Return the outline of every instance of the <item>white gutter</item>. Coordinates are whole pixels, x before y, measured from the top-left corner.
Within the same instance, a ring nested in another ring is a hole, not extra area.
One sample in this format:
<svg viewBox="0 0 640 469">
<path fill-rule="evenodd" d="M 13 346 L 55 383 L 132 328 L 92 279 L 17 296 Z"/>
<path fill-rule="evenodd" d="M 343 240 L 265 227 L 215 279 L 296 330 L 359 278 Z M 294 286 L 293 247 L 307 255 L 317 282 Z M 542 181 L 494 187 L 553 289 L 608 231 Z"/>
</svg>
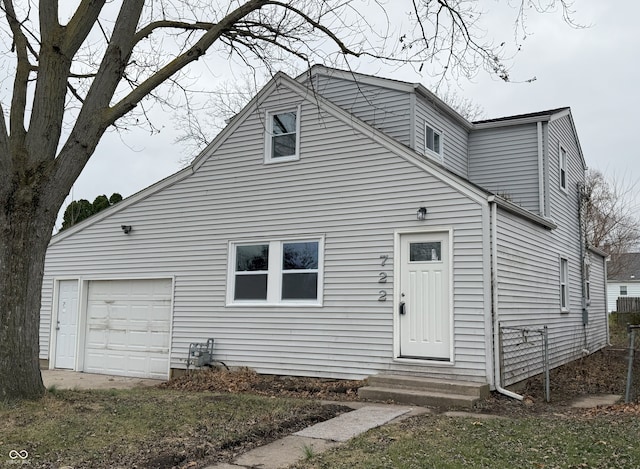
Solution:
<svg viewBox="0 0 640 469">
<path fill-rule="evenodd" d="M 491 260 L 492 266 L 491 270 L 492 292 L 493 328 L 494 354 L 494 377 L 495 389 L 502 394 L 518 400 L 523 400 L 523 396 L 510 391 L 501 387 L 500 353 L 499 346 L 499 326 L 498 289 L 498 277 L 497 273 L 498 269 L 497 250 L 497 203 L 491 196 L 488 201 L 491 207 L 491 243 L 492 247 L 491 252 Z"/>
</svg>

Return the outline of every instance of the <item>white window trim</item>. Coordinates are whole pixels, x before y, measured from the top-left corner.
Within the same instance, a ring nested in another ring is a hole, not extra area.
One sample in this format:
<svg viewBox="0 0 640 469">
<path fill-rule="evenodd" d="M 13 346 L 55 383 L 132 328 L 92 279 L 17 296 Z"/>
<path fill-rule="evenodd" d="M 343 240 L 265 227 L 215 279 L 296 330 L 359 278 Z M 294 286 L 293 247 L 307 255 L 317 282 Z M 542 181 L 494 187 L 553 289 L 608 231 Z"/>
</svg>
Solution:
<svg viewBox="0 0 640 469">
<path fill-rule="evenodd" d="M 559 187 L 563 192 L 568 193 L 568 155 L 567 151 L 560 142 L 558 145 L 558 162 L 559 168 L 558 177 Z M 564 183 L 563 187 L 562 180 L 562 174 L 563 170 L 565 176 Z M 563 159 L 563 152 L 564 154 L 564 162 Z"/>
<path fill-rule="evenodd" d="M 564 257 L 560 257 L 559 268 L 559 276 L 560 298 L 559 296 L 561 312 L 569 312 L 570 310 L 569 271 L 569 263 L 568 259 Z M 563 285 L 565 292 L 565 305 L 562 304 L 562 295 Z M 564 276 L 563 275 L 563 264 L 565 265 Z"/>
<path fill-rule="evenodd" d="M 278 239 L 257 239 L 237 241 L 230 241 L 228 247 L 227 297 L 226 306 L 233 307 L 251 307 L 282 306 L 291 307 L 308 306 L 319 307 L 323 306 L 324 272 L 324 236 L 312 236 L 300 238 L 295 237 Z M 317 272 L 318 276 L 317 293 L 317 298 L 312 300 L 297 299 L 293 300 L 282 300 L 281 295 L 283 268 L 282 270 L 282 245 L 291 242 L 318 242 L 318 265 Z M 267 300 L 238 300 L 234 299 L 235 280 L 236 246 L 249 245 L 256 244 L 269 244 L 269 256 L 267 276 Z"/>
<path fill-rule="evenodd" d="M 424 127 L 424 134 L 423 138 L 424 150 L 425 155 L 431 156 L 438 161 L 441 162 L 443 161 L 444 149 L 444 136 L 443 132 L 434 126 L 429 124 L 430 123 L 425 122 Z M 439 135 L 440 143 L 440 151 L 436 152 L 432 150 L 427 147 L 427 128 L 431 128 L 433 131 Z"/>
<path fill-rule="evenodd" d="M 264 145 L 265 149 L 264 162 L 266 164 L 275 164 L 300 160 L 300 132 L 301 110 L 301 104 L 296 107 L 290 107 L 266 111 L 265 120 L 265 136 Z M 296 144 L 295 153 L 296 154 L 284 157 L 272 158 L 273 126 L 273 121 L 272 117 L 277 114 L 285 113 L 287 112 L 296 112 Z"/>
<path fill-rule="evenodd" d="M 619 295 L 617 296 L 628 296 L 628 286 L 626 285 L 620 285 L 619 290 Z M 624 293 L 622 292 L 622 288 L 625 288 Z"/>
<path fill-rule="evenodd" d="M 591 268 L 590 263 L 588 257 L 585 262 L 584 270 L 585 276 L 584 280 L 585 284 L 585 304 L 590 307 L 591 301 L 591 287 L 590 280 Z"/>
</svg>

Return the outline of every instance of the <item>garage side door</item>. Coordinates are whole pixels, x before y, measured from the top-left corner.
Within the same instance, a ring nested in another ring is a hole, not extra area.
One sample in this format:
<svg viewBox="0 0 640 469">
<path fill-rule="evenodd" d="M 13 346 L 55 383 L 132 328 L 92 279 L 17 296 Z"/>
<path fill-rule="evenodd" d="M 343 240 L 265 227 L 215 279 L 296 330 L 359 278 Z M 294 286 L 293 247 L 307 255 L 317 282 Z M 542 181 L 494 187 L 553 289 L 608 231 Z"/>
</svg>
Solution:
<svg viewBox="0 0 640 469">
<path fill-rule="evenodd" d="M 90 281 L 88 290 L 84 368 L 85 372 L 137 377 L 168 379 L 172 283 L 170 279 L 150 279 L 148 280 L 126 280 Z"/>
</svg>

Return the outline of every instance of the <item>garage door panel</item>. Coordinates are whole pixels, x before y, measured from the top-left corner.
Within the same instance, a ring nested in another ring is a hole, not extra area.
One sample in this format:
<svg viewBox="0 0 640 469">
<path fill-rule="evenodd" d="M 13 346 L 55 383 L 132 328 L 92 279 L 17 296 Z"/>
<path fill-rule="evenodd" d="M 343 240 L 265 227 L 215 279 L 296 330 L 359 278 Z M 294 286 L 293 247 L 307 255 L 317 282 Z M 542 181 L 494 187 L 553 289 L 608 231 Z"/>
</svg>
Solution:
<svg viewBox="0 0 640 469">
<path fill-rule="evenodd" d="M 90 281 L 88 297 L 85 371 L 138 377 L 167 378 L 169 358 L 171 303 L 172 288 L 170 279 L 156 280 L 106 281 Z"/>
</svg>

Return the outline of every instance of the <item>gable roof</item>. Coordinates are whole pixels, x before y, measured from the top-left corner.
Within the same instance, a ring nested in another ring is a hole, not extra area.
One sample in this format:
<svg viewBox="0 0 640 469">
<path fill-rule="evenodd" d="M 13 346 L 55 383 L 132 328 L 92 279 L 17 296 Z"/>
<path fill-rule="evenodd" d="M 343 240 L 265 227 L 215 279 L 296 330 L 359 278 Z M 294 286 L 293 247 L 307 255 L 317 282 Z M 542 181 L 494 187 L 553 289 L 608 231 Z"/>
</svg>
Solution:
<svg viewBox="0 0 640 469">
<path fill-rule="evenodd" d="M 618 254 L 612 255 L 608 263 L 607 270 L 608 272 L 607 279 L 610 283 L 612 281 L 626 283 L 640 282 L 640 253 L 622 253 Z"/>
<path fill-rule="evenodd" d="M 310 69 L 297 77 L 296 80 L 301 83 L 309 82 L 315 75 L 322 75 L 330 77 L 334 77 L 356 82 L 391 89 L 408 93 L 415 93 L 428 101 L 468 130 L 474 126 L 465 118 L 453 108 L 445 102 L 434 93 L 421 84 L 402 81 L 360 73 L 348 70 L 344 70 L 327 67 L 323 65 L 313 65 Z"/>
<path fill-rule="evenodd" d="M 495 123 L 500 122 L 506 122 L 514 120 L 539 120 L 538 118 L 546 117 L 551 118 L 552 115 L 566 111 L 571 109 L 568 107 L 557 108 L 548 110 L 530 113 L 521 114 L 490 119 L 479 120 L 473 122 L 474 125 L 483 124 Z"/>
<path fill-rule="evenodd" d="M 356 117 L 352 114 L 317 93 L 304 84 L 306 80 L 301 79 L 302 75 L 294 79 L 282 72 L 277 72 L 274 76 L 227 125 L 201 153 L 193 160 L 189 166 L 150 186 L 72 227 L 53 236 L 50 244 L 54 244 L 89 226 L 115 214 L 136 203 L 188 177 L 195 172 L 210 158 L 214 158 L 217 150 L 226 140 L 244 121 L 248 116 L 259 108 L 261 102 L 279 87 L 284 86 L 296 93 L 302 98 L 310 101 L 351 127 L 382 145 L 390 151 L 457 190 L 476 202 L 482 204 L 488 203 L 489 199 L 506 209 L 548 228 L 556 228 L 553 223 L 521 208 L 516 207 L 487 190 L 456 174 L 440 163 L 423 156 L 379 130 Z M 421 85 L 365 75 L 318 66 L 314 66 L 315 70 L 330 71 L 346 74 L 352 79 L 362 77 L 369 81 L 422 94 L 439 107 L 469 127 L 473 125 L 435 95 Z M 534 114 L 546 115 L 549 111 Z"/>
</svg>

